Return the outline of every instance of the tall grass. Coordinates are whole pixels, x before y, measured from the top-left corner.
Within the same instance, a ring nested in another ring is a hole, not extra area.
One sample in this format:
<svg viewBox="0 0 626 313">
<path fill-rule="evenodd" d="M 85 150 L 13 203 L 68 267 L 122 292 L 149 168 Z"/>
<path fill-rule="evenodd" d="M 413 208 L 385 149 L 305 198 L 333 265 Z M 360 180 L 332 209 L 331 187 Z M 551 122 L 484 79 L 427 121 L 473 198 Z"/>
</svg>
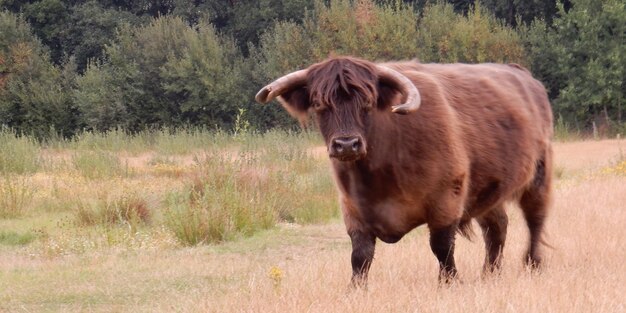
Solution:
<svg viewBox="0 0 626 313">
<path fill-rule="evenodd" d="M 554 138 L 558 141 L 570 141 L 581 140 L 582 136 L 581 132 L 573 127 L 568 123 L 564 119 L 560 114 L 556 119 L 554 126 Z"/>
<path fill-rule="evenodd" d="M 46 142 L 47 147 L 55 149 L 68 149 L 80 151 L 92 151 L 96 150 L 114 152 L 123 152 L 133 154 L 137 154 L 148 151 L 153 151 L 166 155 L 191 153 L 199 149 L 205 149 L 217 145 L 224 145 L 229 142 L 232 142 L 232 136 L 228 133 L 217 130 L 211 130 L 203 128 L 187 128 L 171 129 L 166 128 L 158 130 L 147 130 L 136 133 L 130 133 L 126 131 L 118 129 L 111 130 L 104 132 L 97 132 L 87 131 L 79 134 L 69 140 L 59 139 L 51 139 Z"/>
<path fill-rule="evenodd" d="M 166 223 L 181 243 L 188 245 L 219 242 L 235 238 L 240 235 L 247 236 L 259 230 L 271 227 L 275 221 L 271 200 L 259 194 L 248 193 L 249 191 L 238 187 L 234 181 L 229 180 L 219 186 L 207 181 L 200 186 L 198 190 L 192 189 L 177 195 L 176 198 L 170 200 L 170 208 L 166 214 Z"/>
<path fill-rule="evenodd" d="M 155 152 L 162 155 L 191 154 L 203 150 L 212 150 L 233 147 L 239 147 L 245 150 L 254 150 L 276 146 L 294 146 L 298 148 L 320 143 L 320 137 L 316 133 L 273 130 L 262 133 L 241 130 L 235 134 L 217 130 L 196 127 L 188 128 L 149 130 L 133 133 L 118 129 L 111 130 L 104 132 L 94 132 L 88 131 L 81 133 L 70 139 L 66 139 L 56 136 L 51 137 L 44 142 L 40 142 L 30 137 L 16 135 L 13 131 L 5 128 L 0 129 L 0 168 L 15 168 L 14 171 L 27 172 L 36 171 L 39 167 L 38 152 L 43 148 L 58 150 L 87 151 L 103 151 L 115 153 L 120 152 L 132 154 L 138 154 L 146 152 Z"/>
<path fill-rule="evenodd" d="M 169 210 L 166 216 L 166 223 L 182 243 L 190 245 L 201 243 L 219 242 L 242 236 L 250 235 L 258 230 L 268 228 L 281 221 L 303 223 L 321 222 L 337 215 L 336 197 L 329 171 L 322 161 L 313 156 L 308 145 L 297 135 L 270 135 L 247 142 L 231 153 L 223 151 L 209 152 L 197 158 L 197 175 L 193 182 L 181 192 L 172 194 L 168 201 Z"/>
<path fill-rule="evenodd" d="M 136 230 L 141 224 L 145 224 L 150 219 L 151 215 L 147 202 L 140 196 L 134 193 L 125 193 L 119 196 L 112 195 L 105 192 L 99 198 L 88 201 L 79 201 L 75 211 L 76 221 L 79 225 L 85 226 L 102 225 L 109 225 L 124 224 L 129 226 L 132 230 Z"/>
<path fill-rule="evenodd" d="M 13 218 L 23 216 L 33 199 L 34 190 L 31 185 L 30 181 L 26 178 L 14 175 L 3 175 L 0 181 L 0 218 Z"/>
<path fill-rule="evenodd" d="M 1 214 L 8 217 L 21 216 L 32 206 L 35 210 L 47 213 L 66 212 L 73 215 L 76 228 L 124 225 L 133 228 L 156 225 L 165 227 L 185 245 L 226 241 L 251 235 L 260 230 L 269 228 L 280 222 L 304 224 L 323 222 L 337 216 L 337 199 L 326 160 L 316 155 L 314 147 L 322 142 L 318 134 L 278 131 L 259 133 L 243 128 L 234 133 L 207 130 L 203 128 L 149 131 L 132 134 L 119 130 L 113 130 L 103 133 L 86 132 L 70 140 L 53 137 L 42 143 L 4 130 L 1 138 L 5 143 L 0 153 L 6 166 L 15 178 L 0 183 L 0 196 Z M 25 177 L 26 173 L 37 173 L 36 179 Z M 132 191 L 119 190 L 128 183 Z M 45 189 L 36 194 L 34 186 Z"/>
<path fill-rule="evenodd" d="M 95 179 L 110 177 L 124 176 L 129 173 L 128 167 L 124 166 L 116 155 L 105 151 L 96 150 L 94 151 L 82 151 L 76 152 L 72 159 L 72 163 L 77 171 L 86 178 Z"/>
<path fill-rule="evenodd" d="M 5 128 L 0 128 L 0 174 L 13 173 L 18 174 L 31 173 L 35 172 L 39 169 L 40 163 L 39 153 L 40 147 L 36 140 L 32 138 L 18 135 L 14 132 Z"/>
</svg>

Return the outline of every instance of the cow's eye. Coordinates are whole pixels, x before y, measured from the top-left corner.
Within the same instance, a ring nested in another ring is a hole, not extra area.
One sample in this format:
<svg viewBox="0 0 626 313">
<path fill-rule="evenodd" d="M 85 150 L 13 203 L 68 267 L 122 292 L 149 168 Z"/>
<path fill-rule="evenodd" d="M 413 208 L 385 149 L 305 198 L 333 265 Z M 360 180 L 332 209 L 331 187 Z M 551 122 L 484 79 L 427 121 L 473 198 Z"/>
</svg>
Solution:
<svg viewBox="0 0 626 313">
<path fill-rule="evenodd" d="M 328 107 L 319 102 L 314 102 L 313 105 L 314 110 L 319 113 L 320 113 L 326 110 L 327 108 Z"/>
</svg>

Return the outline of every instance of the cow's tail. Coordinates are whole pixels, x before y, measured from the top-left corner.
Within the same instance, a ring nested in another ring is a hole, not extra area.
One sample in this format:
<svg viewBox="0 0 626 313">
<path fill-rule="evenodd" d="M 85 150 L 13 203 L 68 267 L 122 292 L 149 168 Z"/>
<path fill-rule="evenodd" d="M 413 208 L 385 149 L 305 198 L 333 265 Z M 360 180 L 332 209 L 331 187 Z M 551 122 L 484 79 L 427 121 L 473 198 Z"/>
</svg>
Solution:
<svg viewBox="0 0 626 313">
<path fill-rule="evenodd" d="M 540 237 L 539 240 L 540 243 L 545 246 L 553 250 L 556 250 L 556 247 L 555 247 L 547 241 L 546 236 L 547 236 L 545 232 L 543 232 Z"/>
<path fill-rule="evenodd" d="M 474 236 L 475 238 L 475 233 L 472 227 L 472 222 L 471 224 L 472 219 L 468 219 L 462 219 L 459 224 L 457 232 L 470 241 L 473 241 Z"/>
</svg>

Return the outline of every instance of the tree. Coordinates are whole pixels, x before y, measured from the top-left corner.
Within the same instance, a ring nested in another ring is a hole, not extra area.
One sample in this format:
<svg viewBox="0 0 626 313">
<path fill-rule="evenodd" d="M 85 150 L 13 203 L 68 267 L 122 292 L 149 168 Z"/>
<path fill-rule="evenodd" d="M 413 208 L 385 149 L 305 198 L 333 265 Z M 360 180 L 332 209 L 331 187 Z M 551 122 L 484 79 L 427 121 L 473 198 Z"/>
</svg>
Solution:
<svg viewBox="0 0 626 313">
<path fill-rule="evenodd" d="M 446 4 L 428 5 L 419 24 L 418 48 L 420 52 L 420 59 L 429 62 L 464 62 L 469 63 L 492 62 L 507 63 L 505 62 L 526 63 L 522 40 L 514 30 L 501 24 L 489 11 L 479 5 L 469 10 L 465 16 L 454 13 L 453 6 Z"/>
<path fill-rule="evenodd" d="M 332 0 L 327 4 L 318 0 L 314 11 L 307 13 L 302 24 L 291 22 L 279 22 L 261 37 L 259 48 L 251 48 L 251 78 L 248 90 L 258 90 L 266 83 L 289 72 L 306 67 L 333 55 L 350 55 L 378 61 L 419 59 L 426 62 L 512 62 L 525 63 L 523 46 L 520 37 L 511 29 L 501 25 L 485 8 L 472 9 L 465 17 L 454 12 L 453 6 L 446 4 L 428 5 L 420 20 L 413 6 L 399 1 L 389 1 L 385 4 L 379 5 L 370 0 L 349 1 L 345 0 Z M 287 126 L 293 123 L 279 107 L 273 105 L 268 108 L 258 106 L 253 108 L 256 123 L 266 127 Z"/>
<path fill-rule="evenodd" d="M 245 55 L 248 55 L 248 44 L 257 45 L 261 34 L 272 27 L 276 21 L 289 21 L 300 23 L 302 20 L 306 11 L 313 8 L 313 0 L 244 0 L 240 1 L 206 1 L 197 8 L 205 9 L 209 12 L 212 24 L 216 26 L 219 30 L 228 34 L 237 40 L 238 45 Z"/>
<path fill-rule="evenodd" d="M 66 4 L 60 0 L 42 0 L 24 5 L 22 11 L 26 19 L 30 24 L 34 32 L 51 51 L 52 60 L 59 64 L 63 62 L 64 53 L 62 43 L 63 33 L 68 24 L 70 12 Z"/>
<path fill-rule="evenodd" d="M 114 39 L 116 29 L 125 23 L 135 25 L 140 24 L 140 20 L 128 12 L 104 7 L 99 3 L 95 1 L 90 1 L 73 6 L 70 11 L 67 25 L 65 25 L 60 41 L 62 45 L 62 52 L 64 56 L 70 56 L 74 57 L 79 72 L 83 73 L 89 61 L 102 58 L 105 45 L 109 43 L 113 37 Z"/>
<path fill-rule="evenodd" d="M 557 11 L 557 1 L 553 0 L 481 0 L 482 5 L 483 5 L 495 14 L 496 17 L 502 19 L 509 25 L 516 27 L 519 20 L 527 25 L 529 25 L 533 20 L 538 19 L 543 20 L 550 24 Z M 565 11 L 569 10 L 571 4 L 569 0 L 562 1 Z"/>
<path fill-rule="evenodd" d="M 373 1 L 363 0 L 354 2 L 343 0 L 333 0 L 327 5 L 322 1 L 316 1 L 314 11 L 306 14 L 302 24 L 291 22 L 278 22 L 261 36 L 259 47 L 251 49 L 249 76 L 252 78 L 247 86 L 248 90 L 258 90 L 266 83 L 288 72 L 300 69 L 333 55 L 351 55 L 376 60 L 409 59 L 417 57 L 417 19 L 412 7 L 398 2 L 377 7 Z M 276 106 L 263 107 L 254 105 L 249 108 L 254 113 L 253 124 L 265 128 L 294 126 L 294 121 L 282 110 Z M 248 99 L 252 103 L 254 94 L 250 93 Z"/>
<path fill-rule="evenodd" d="M 589 126 L 593 120 L 601 116 L 605 120 L 623 122 L 622 108 L 626 94 L 626 17 L 625 2 L 618 0 L 573 0 L 571 9 L 567 11 L 563 5 L 559 5 L 559 17 L 554 20 L 554 27 L 547 27 L 541 23 L 535 23 L 527 32 L 528 51 L 531 57 L 533 71 L 548 84 L 551 94 L 555 99 L 554 106 L 556 113 L 571 121 L 579 121 L 582 126 Z"/>
<path fill-rule="evenodd" d="M 52 134 L 51 130 L 65 136 L 70 136 L 76 128 L 78 121 L 76 112 L 68 92 L 73 86 L 75 75 L 75 69 L 72 62 L 67 63 L 64 69 L 57 68 L 49 60 L 49 55 L 47 50 L 32 33 L 30 28 L 25 21 L 12 13 L 0 12 L 0 73 L 0 124 L 16 129 L 21 133 L 33 135 L 40 139 Z"/>
<path fill-rule="evenodd" d="M 79 80 L 74 99 L 85 116 L 89 128 L 103 130 L 121 126 L 131 131 L 163 127 L 177 127 L 183 125 L 204 125 L 210 127 L 226 128 L 233 123 L 238 107 L 244 100 L 239 83 L 244 80 L 239 74 L 242 58 L 232 39 L 218 35 L 212 25 L 203 22 L 193 27 L 188 26 L 182 18 L 165 16 L 155 19 L 148 25 L 137 27 L 126 25 L 120 29 L 113 42 L 106 49 L 106 59 L 102 64 L 92 64 Z"/>
</svg>

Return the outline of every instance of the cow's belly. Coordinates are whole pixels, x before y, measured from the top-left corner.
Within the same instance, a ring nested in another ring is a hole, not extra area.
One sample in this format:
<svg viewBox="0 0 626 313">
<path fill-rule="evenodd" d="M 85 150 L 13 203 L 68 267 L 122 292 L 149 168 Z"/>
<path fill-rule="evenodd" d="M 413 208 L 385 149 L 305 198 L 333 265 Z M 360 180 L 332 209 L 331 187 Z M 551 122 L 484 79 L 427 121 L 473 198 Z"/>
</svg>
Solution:
<svg viewBox="0 0 626 313">
<path fill-rule="evenodd" d="M 402 183 L 395 174 L 401 170 L 394 169 L 392 165 L 380 167 L 372 171 L 366 165 L 359 163 L 348 165 L 338 162 L 334 162 L 336 178 L 342 196 L 345 222 L 349 232 L 355 230 L 365 231 L 371 233 L 383 241 L 390 243 L 396 242 L 413 229 L 425 222 L 425 216 L 423 207 L 425 193 L 415 190 L 412 184 Z"/>
<path fill-rule="evenodd" d="M 364 205 L 362 209 L 365 217 L 365 223 L 375 236 L 386 243 L 394 243 L 398 241 L 409 232 L 416 227 L 424 223 L 425 219 L 419 207 L 393 199 L 387 199 L 375 204 Z"/>
</svg>

